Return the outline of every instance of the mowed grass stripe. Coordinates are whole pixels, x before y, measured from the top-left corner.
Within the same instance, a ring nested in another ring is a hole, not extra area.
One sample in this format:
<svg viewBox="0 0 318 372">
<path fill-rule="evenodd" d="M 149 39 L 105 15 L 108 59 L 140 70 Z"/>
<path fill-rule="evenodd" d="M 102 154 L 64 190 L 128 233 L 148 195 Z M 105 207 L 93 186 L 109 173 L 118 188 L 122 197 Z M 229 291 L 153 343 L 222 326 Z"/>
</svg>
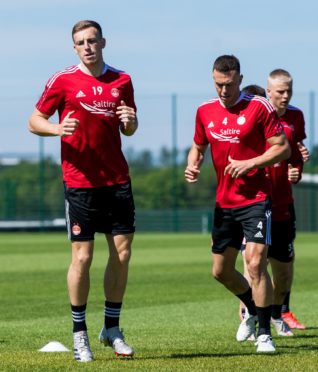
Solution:
<svg viewBox="0 0 318 372">
<path fill-rule="evenodd" d="M 310 327 L 305 331 L 297 331 L 294 338 L 275 338 L 278 348 L 277 355 L 256 355 L 253 343 L 248 342 L 240 344 L 235 341 L 235 335 L 238 324 L 238 301 L 210 276 L 210 238 L 208 234 L 136 234 L 128 288 L 122 313 L 121 324 L 129 341 L 136 348 L 136 358 L 132 361 L 115 360 L 111 349 L 100 346 L 98 336 L 103 320 L 102 276 L 107 254 L 103 237 L 97 235 L 94 260 L 91 272 L 91 290 L 87 316 L 91 345 L 96 359 L 94 363 L 81 365 L 72 361 L 72 353 L 41 353 L 36 350 L 50 341 L 57 340 L 72 349 L 71 320 L 66 287 L 66 273 L 70 258 L 70 249 L 64 233 L 40 234 L 22 234 L 0 234 L 0 260 L 2 269 L 0 275 L 0 371 L 71 371 L 75 370 L 96 371 L 108 369 L 121 370 L 158 370 L 162 371 L 195 370 L 231 370 L 236 368 L 242 371 L 261 369 L 265 371 L 308 371 L 317 369 L 318 361 L 317 351 L 318 347 L 316 306 L 317 302 L 316 285 L 317 280 L 315 255 L 317 234 L 298 234 L 296 245 L 297 257 L 292 302 L 293 309 L 302 321 Z"/>
</svg>

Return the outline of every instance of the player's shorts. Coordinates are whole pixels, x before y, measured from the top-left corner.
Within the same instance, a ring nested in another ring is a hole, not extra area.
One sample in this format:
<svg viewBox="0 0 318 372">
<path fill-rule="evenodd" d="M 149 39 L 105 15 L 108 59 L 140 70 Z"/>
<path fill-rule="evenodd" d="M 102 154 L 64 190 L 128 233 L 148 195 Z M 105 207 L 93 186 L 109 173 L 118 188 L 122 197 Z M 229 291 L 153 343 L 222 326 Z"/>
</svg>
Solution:
<svg viewBox="0 0 318 372">
<path fill-rule="evenodd" d="M 272 243 L 269 247 L 268 252 L 268 257 L 274 258 L 280 262 L 284 262 L 287 263 L 293 261 L 295 255 L 294 248 L 294 241 L 296 236 L 295 215 L 293 205 L 290 205 L 290 212 L 291 218 L 287 220 L 277 221 L 272 221 L 271 233 Z"/>
<path fill-rule="evenodd" d="M 68 236 L 71 241 L 87 241 L 94 240 L 94 236 L 95 232 L 116 235 L 127 234 L 135 232 L 135 207 L 130 181 L 128 183 L 96 188 L 68 188 L 64 183 L 65 202 L 66 220 L 67 224 Z"/>
<path fill-rule="evenodd" d="M 268 200 L 246 206 L 237 208 L 215 208 L 214 223 L 212 233 L 212 239 L 213 243 L 212 248 L 212 252 L 216 254 L 220 254 L 224 252 L 227 247 L 233 247 L 240 251 L 243 239 L 244 236 L 247 242 L 253 242 L 267 245 L 271 243 L 271 203 L 269 199 Z"/>
</svg>

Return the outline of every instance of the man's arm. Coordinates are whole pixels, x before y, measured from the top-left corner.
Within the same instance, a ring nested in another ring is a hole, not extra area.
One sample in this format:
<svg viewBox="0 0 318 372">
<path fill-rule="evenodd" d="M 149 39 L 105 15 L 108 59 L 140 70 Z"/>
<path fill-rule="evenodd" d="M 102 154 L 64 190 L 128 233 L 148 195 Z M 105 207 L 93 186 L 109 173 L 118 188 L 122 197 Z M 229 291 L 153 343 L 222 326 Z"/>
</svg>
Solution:
<svg viewBox="0 0 318 372">
<path fill-rule="evenodd" d="M 188 155 L 188 164 L 185 170 L 185 178 L 187 182 L 192 183 L 197 182 L 200 172 L 200 168 L 202 164 L 204 158 L 204 154 L 206 150 L 207 146 L 208 145 L 198 145 L 195 143 L 193 143 Z"/>
<path fill-rule="evenodd" d="M 79 120 L 74 118 L 69 117 L 75 112 L 71 111 L 66 115 L 61 124 L 56 124 L 49 122 L 49 116 L 42 113 L 39 110 L 35 109 L 31 116 L 29 120 L 28 129 L 33 133 L 40 136 L 59 136 L 63 137 L 72 135 L 78 126 L 79 124 Z"/>
<path fill-rule="evenodd" d="M 253 169 L 258 169 L 267 167 L 286 159 L 290 158 L 291 152 L 290 147 L 284 133 L 280 133 L 279 135 L 268 138 L 267 141 L 270 146 L 263 154 L 254 158 L 249 159 L 245 160 L 236 160 L 229 157 L 230 162 L 226 167 L 223 174 L 230 174 L 233 178 L 237 178 L 247 173 Z"/>
</svg>

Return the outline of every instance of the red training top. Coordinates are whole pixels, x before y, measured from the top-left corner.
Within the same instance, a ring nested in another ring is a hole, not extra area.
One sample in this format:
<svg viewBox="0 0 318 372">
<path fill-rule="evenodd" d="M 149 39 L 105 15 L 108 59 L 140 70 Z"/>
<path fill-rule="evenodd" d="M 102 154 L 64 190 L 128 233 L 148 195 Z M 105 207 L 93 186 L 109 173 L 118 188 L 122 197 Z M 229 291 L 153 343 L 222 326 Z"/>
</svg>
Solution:
<svg viewBox="0 0 318 372">
<path fill-rule="evenodd" d="M 284 114 L 285 115 L 280 116 L 281 121 L 292 129 L 294 133 L 294 140 L 297 142 L 295 143 L 300 142 L 306 139 L 305 127 L 305 123 L 304 116 L 302 111 L 296 107 L 291 105 L 288 105 L 288 106 Z"/>
<path fill-rule="evenodd" d="M 288 164 L 290 164 L 294 167 L 299 169 L 300 175 L 297 183 L 301 178 L 301 173 L 303 169 L 303 161 L 302 156 L 296 143 L 302 140 L 300 135 L 297 142 L 295 138 L 296 128 L 298 128 L 298 133 L 303 133 L 303 138 L 306 138 L 304 127 L 304 122 L 302 112 L 295 108 L 293 108 L 280 117 L 281 122 L 283 126 L 285 134 L 290 144 L 292 154 L 290 158 L 267 168 L 267 171 L 272 184 L 272 219 L 276 221 L 290 219 L 290 214 L 289 205 L 293 203 L 292 185 L 288 179 Z M 292 125 L 286 122 L 287 117 Z"/>
<path fill-rule="evenodd" d="M 283 128 L 273 107 L 265 98 L 242 94 L 235 105 L 226 109 L 217 98 L 204 103 L 197 110 L 194 142 L 198 145 L 210 145 L 211 154 L 217 177 L 216 206 L 223 208 L 236 208 L 263 201 L 271 192 L 270 181 L 266 174 L 265 169 L 254 169 L 247 174 L 236 179 L 228 174 L 224 176 L 224 170 L 229 162 L 229 156 L 235 160 L 243 160 L 253 158 L 262 154 L 266 151 L 266 140 L 282 132 Z"/>
<path fill-rule="evenodd" d="M 35 107 L 42 113 L 51 116 L 58 110 L 60 124 L 70 111 L 75 111 L 70 117 L 79 119 L 80 123 L 73 135 L 61 137 L 61 154 L 63 178 L 69 188 L 88 188 L 114 185 L 124 183 L 130 180 L 128 166 L 121 149 L 121 141 L 119 129 L 121 122 L 115 112 L 122 99 L 130 107 L 136 109 L 132 83 L 129 75 L 106 65 L 102 75 L 98 77 L 91 76 L 83 72 L 79 66 L 72 66 L 52 76 L 47 83 L 44 92 Z"/>
</svg>

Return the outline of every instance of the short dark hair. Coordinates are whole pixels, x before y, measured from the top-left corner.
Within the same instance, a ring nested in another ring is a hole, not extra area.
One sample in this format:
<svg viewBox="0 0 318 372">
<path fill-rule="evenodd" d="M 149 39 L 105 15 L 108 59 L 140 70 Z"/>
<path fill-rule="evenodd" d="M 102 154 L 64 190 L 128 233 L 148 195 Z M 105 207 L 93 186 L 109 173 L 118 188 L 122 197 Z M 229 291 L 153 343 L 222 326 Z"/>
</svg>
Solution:
<svg viewBox="0 0 318 372">
<path fill-rule="evenodd" d="M 219 72 L 226 73 L 231 71 L 235 71 L 239 73 L 240 75 L 240 63 L 238 59 L 238 58 L 233 55 L 223 55 L 218 57 L 215 61 L 213 65 L 213 70 L 215 70 Z"/>
<path fill-rule="evenodd" d="M 99 33 L 101 37 L 103 36 L 102 33 L 102 29 L 100 25 L 96 22 L 91 20 L 81 20 L 74 25 L 72 29 L 72 39 L 74 35 L 74 34 L 87 28 L 94 27 Z"/>
<path fill-rule="evenodd" d="M 250 95 L 256 95 L 261 96 L 266 98 L 266 90 L 260 86 L 255 84 L 250 85 L 246 86 L 242 89 L 242 92 L 247 94 Z"/>
</svg>

